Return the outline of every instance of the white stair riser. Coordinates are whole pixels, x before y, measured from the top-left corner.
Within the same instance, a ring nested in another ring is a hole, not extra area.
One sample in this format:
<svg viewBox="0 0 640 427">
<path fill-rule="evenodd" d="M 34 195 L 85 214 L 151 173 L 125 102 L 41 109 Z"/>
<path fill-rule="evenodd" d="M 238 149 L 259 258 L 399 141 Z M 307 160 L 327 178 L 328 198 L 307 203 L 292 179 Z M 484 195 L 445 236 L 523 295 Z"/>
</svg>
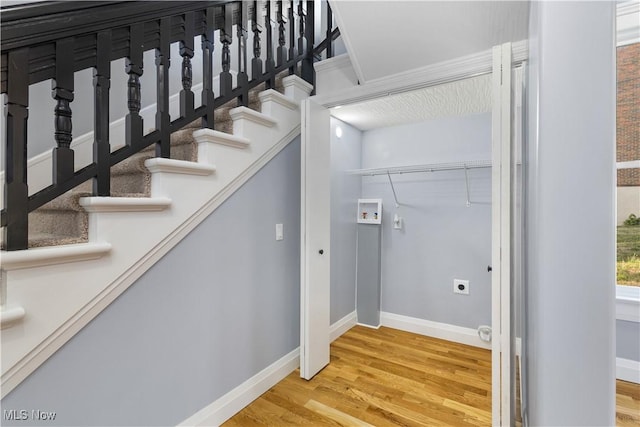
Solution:
<svg viewBox="0 0 640 427">
<path fill-rule="evenodd" d="M 289 117 L 287 118 L 296 117 L 300 117 L 300 112 L 299 107 L 293 110 L 277 102 L 278 101 L 269 100 L 261 104 L 261 108 L 264 114 L 276 117 Z"/>
<path fill-rule="evenodd" d="M 248 119 L 237 119 L 233 121 L 233 133 L 236 135 L 240 135 L 252 141 L 252 145 L 256 145 L 256 137 L 262 134 L 264 139 L 267 140 L 271 138 L 271 136 L 274 132 L 274 128 L 267 128 L 263 125 L 254 122 Z"/>
<path fill-rule="evenodd" d="M 285 90 L 284 95 L 298 103 L 309 96 L 313 88 L 306 82 L 301 79 L 297 78 L 293 76 L 288 76 L 283 79 L 283 85 Z"/>
<path fill-rule="evenodd" d="M 239 173 L 256 160 L 264 153 L 265 149 L 261 144 L 253 144 L 245 149 L 238 149 L 213 143 L 202 143 L 198 145 L 199 160 L 205 161 L 211 164 L 216 164 L 220 163 L 223 166 L 218 168 L 216 175 L 222 186 L 227 184 Z"/>
</svg>

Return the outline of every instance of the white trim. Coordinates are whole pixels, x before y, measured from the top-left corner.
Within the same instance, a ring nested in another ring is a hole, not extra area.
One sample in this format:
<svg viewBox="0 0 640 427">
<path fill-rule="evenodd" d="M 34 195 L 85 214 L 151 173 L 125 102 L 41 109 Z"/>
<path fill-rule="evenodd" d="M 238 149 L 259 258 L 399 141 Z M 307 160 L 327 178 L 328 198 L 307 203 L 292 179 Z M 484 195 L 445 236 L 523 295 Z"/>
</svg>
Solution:
<svg viewBox="0 0 640 427">
<path fill-rule="evenodd" d="M 627 28 L 625 29 L 621 29 L 617 31 L 617 47 L 620 47 L 638 43 L 640 42 L 640 37 L 638 28 Z"/>
<path fill-rule="evenodd" d="M 640 168 L 640 160 L 635 160 L 631 161 L 616 162 L 616 167 L 618 170 L 623 169 L 627 169 Z"/>
<path fill-rule="evenodd" d="M 511 322 L 511 262 L 512 250 L 511 241 L 513 232 L 511 227 L 512 207 L 512 182 L 511 178 L 512 164 L 512 82 L 512 66 L 511 43 L 501 44 L 501 57 L 500 61 L 502 70 L 500 104 L 501 113 L 500 124 L 500 172 L 501 176 L 500 181 L 501 194 L 500 201 L 501 218 L 500 231 L 500 254 L 501 258 L 500 267 L 500 318 L 501 325 L 500 329 L 501 387 L 500 393 L 501 403 L 501 421 L 506 425 L 512 417 L 511 408 L 512 359 L 511 342 L 512 335 Z"/>
<path fill-rule="evenodd" d="M 501 175 L 500 171 L 501 159 L 501 115 L 502 111 L 501 104 L 501 72 L 502 64 L 500 46 L 494 47 L 493 70 L 497 71 L 492 74 L 492 142 L 491 201 L 492 205 L 491 210 L 492 223 L 491 230 L 491 263 L 492 267 L 491 282 L 492 342 L 491 344 L 492 356 L 492 415 L 493 425 L 501 425 L 501 368 L 500 364 L 501 338 L 501 292 L 500 281 L 502 270 L 500 265 L 502 260 L 500 252 L 501 232 Z"/>
<path fill-rule="evenodd" d="M 200 410 L 179 424 L 177 426 L 217 426 L 223 423 L 229 419 L 295 370 L 299 365 L 299 347 L 292 351 L 224 395 Z"/>
<path fill-rule="evenodd" d="M 632 0 L 618 3 L 616 7 L 616 19 L 617 23 L 616 28 L 617 33 L 616 38 L 618 47 L 640 42 L 640 2 L 637 0 Z"/>
<path fill-rule="evenodd" d="M 359 326 L 365 327 L 371 329 L 378 330 L 382 325 L 383 327 L 382 323 L 381 323 L 377 325 L 371 325 L 358 322 L 356 324 Z"/>
<path fill-rule="evenodd" d="M 640 322 L 640 288 L 631 286 L 617 285 L 616 288 L 616 319 L 633 322 Z"/>
<path fill-rule="evenodd" d="M 10 307 L 5 307 L 3 306 L 0 310 L 0 328 L 3 329 L 12 326 L 22 320 L 25 316 L 26 312 L 24 308 L 20 306 Z"/>
<path fill-rule="evenodd" d="M 170 173 L 174 173 L 192 175 L 207 176 L 213 174 L 216 170 L 215 166 L 187 161 L 163 158 L 151 158 L 144 162 L 145 166 L 152 174 L 161 172 Z"/>
<path fill-rule="evenodd" d="M 241 106 L 229 110 L 230 117 L 234 122 L 238 120 L 243 119 L 262 125 L 266 127 L 273 127 L 277 124 L 276 120 L 269 116 L 248 108 L 248 107 Z"/>
<path fill-rule="evenodd" d="M 394 75 L 370 81 L 366 83 L 339 91 L 327 94 L 315 95 L 314 100 L 328 108 L 355 103 L 409 91 L 456 81 L 492 72 L 492 48 L 484 51 L 417 69 L 411 70 Z M 514 65 L 527 59 L 528 55 L 528 47 L 527 40 L 512 43 L 512 58 Z"/>
<path fill-rule="evenodd" d="M 625 15 L 640 13 L 640 2 L 637 0 L 628 0 L 621 2 L 617 3 L 616 8 L 616 13 L 617 17 Z"/>
<path fill-rule="evenodd" d="M 330 326 L 330 342 L 334 341 L 346 332 L 357 324 L 357 315 L 355 310 L 342 318 Z"/>
<path fill-rule="evenodd" d="M 345 45 L 345 48 L 350 57 L 351 62 L 355 73 L 361 85 L 365 83 L 364 75 L 357 57 L 357 50 L 354 50 L 349 34 L 348 29 L 344 24 L 339 6 L 339 0 L 329 0 L 329 4 L 333 13 L 336 25 L 336 27 L 342 29 L 340 35 Z M 344 31 L 346 27 L 347 31 Z"/>
<path fill-rule="evenodd" d="M 98 259 L 108 254 L 112 249 L 111 244 L 103 242 L 96 242 L 92 243 L 87 243 L 73 244 L 49 247 L 42 247 L 19 251 L 1 251 L 0 256 L 2 263 L 2 270 L 9 271 L 51 265 L 74 262 Z"/>
<path fill-rule="evenodd" d="M 338 70 L 348 68 L 352 68 L 351 58 L 350 60 L 349 54 L 345 53 L 340 55 L 327 59 L 314 63 L 314 68 L 317 73 L 328 71 Z"/>
<path fill-rule="evenodd" d="M 292 76 L 287 76 L 282 79 L 282 83 L 285 90 L 290 89 L 296 89 L 304 92 L 308 95 L 313 91 L 314 87 L 310 84 L 304 80 L 297 76 L 291 75 Z"/>
<path fill-rule="evenodd" d="M 166 209 L 171 206 L 171 199 L 164 197 L 83 197 L 78 200 L 80 205 L 87 212 L 142 212 L 161 211 Z"/>
<path fill-rule="evenodd" d="M 633 360 L 621 358 L 616 358 L 616 378 L 620 380 L 632 382 L 640 385 L 640 361 Z"/>
<path fill-rule="evenodd" d="M 299 108 L 299 104 L 293 101 L 288 97 L 272 89 L 268 89 L 259 93 L 258 96 L 261 103 L 272 102 L 276 103 L 292 110 L 296 110 Z"/>
<path fill-rule="evenodd" d="M 432 337 L 486 349 L 491 349 L 491 344 L 481 340 L 478 335 L 477 330 L 469 328 L 437 322 L 386 312 L 381 312 L 380 317 L 381 325 L 383 326 Z"/>
<path fill-rule="evenodd" d="M 205 128 L 194 131 L 192 135 L 197 144 L 208 143 L 213 143 L 241 149 L 246 149 L 250 144 L 250 140 L 246 138 L 227 133 Z"/>
<path fill-rule="evenodd" d="M 314 87 L 307 82 L 295 75 L 291 75 L 283 78 L 282 82 L 284 89 L 284 94 L 291 99 L 298 103 L 309 96 L 312 91 L 313 91 Z"/>
</svg>

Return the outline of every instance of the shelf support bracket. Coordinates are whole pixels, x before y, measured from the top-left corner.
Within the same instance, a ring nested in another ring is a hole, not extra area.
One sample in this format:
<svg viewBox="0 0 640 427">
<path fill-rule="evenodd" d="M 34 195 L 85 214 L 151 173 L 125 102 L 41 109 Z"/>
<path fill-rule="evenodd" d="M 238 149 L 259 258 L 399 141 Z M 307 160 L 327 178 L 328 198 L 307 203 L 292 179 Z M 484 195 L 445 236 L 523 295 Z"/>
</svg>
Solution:
<svg viewBox="0 0 640 427">
<path fill-rule="evenodd" d="M 466 191 L 466 206 L 469 207 L 471 206 L 470 197 L 469 184 L 468 173 L 468 169 L 466 163 L 464 166 L 465 175 Z"/>
<path fill-rule="evenodd" d="M 399 202 L 398 202 L 396 193 L 389 171 L 387 171 L 387 174 L 389 181 L 393 194 L 395 202 L 395 207 L 398 208 L 399 208 Z"/>
</svg>

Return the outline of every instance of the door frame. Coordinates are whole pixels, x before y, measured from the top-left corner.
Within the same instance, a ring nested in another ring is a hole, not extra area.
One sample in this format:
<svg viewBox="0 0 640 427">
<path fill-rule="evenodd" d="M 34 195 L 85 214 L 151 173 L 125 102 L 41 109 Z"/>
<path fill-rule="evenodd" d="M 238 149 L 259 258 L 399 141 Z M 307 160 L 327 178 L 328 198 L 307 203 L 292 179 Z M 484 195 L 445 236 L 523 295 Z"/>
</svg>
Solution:
<svg viewBox="0 0 640 427">
<path fill-rule="evenodd" d="M 511 69 L 528 58 L 528 50 L 525 42 L 503 44 L 487 51 L 449 61 L 404 74 L 399 78 L 393 76 L 370 84 L 351 87 L 329 94 L 312 96 L 313 101 L 327 108 L 356 103 L 423 88 L 445 84 L 481 75 L 494 74 L 494 98 L 492 110 L 492 154 L 494 161 L 492 176 L 498 179 L 500 198 L 498 206 L 492 199 L 492 209 L 497 215 L 492 222 L 492 368 L 492 425 L 509 425 L 513 414 L 511 386 L 512 382 L 511 367 L 511 356 L 513 349 L 511 329 L 512 317 L 510 275 L 510 262 L 503 262 L 510 257 L 511 227 L 510 214 L 511 202 L 511 72 L 498 74 L 493 70 Z M 306 109 L 302 109 L 302 122 L 306 123 Z M 301 256 L 313 249 L 301 247 Z M 510 118 L 493 122 L 494 116 Z M 500 150 L 496 157 L 494 150 L 496 146 L 505 148 Z M 301 228 L 304 232 L 306 219 L 303 215 Z M 301 329 L 302 344 L 306 340 Z M 301 289 L 305 287 L 305 283 L 301 283 Z M 301 238 L 304 245 L 304 234 Z M 495 246 L 494 241 L 501 244 Z"/>
<path fill-rule="evenodd" d="M 512 138 L 512 67 L 511 42 L 493 48 L 493 69 L 492 74 L 493 94 L 492 117 L 492 299 L 492 425 L 510 425 L 514 414 L 512 397 L 514 340 L 512 336 L 512 288 L 511 284 L 512 222 Z"/>
</svg>

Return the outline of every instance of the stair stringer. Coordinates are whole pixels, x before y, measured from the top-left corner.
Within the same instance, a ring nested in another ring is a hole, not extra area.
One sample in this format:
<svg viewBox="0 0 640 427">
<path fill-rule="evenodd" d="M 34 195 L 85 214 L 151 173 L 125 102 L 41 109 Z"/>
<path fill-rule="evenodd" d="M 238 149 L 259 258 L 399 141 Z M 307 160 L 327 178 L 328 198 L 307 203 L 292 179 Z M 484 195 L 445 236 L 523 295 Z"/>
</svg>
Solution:
<svg viewBox="0 0 640 427">
<path fill-rule="evenodd" d="M 198 163 L 212 168 L 209 175 L 160 171 L 152 172 L 151 197 L 171 199 L 170 206 L 166 210 L 137 212 L 122 212 L 112 208 L 102 211 L 98 209 L 89 213 L 89 244 L 108 244 L 112 247 L 107 257 L 85 261 L 5 271 L 9 306 L 23 307 L 26 314 L 19 323 L 2 331 L 1 338 L 2 375 L 1 380 L 1 397 L 5 396 L 120 295 L 268 162 L 300 134 L 300 109 L 282 105 L 270 98 L 262 102 L 275 104 L 264 108 L 270 112 L 270 116 L 257 114 L 264 120 L 252 120 L 252 110 L 235 109 L 234 134 L 251 142 L 244 148 L 204 141 L 199 144 Z M 275 120 L 270 127 L 263 121 L 269 117 Z"/>
</svg>

